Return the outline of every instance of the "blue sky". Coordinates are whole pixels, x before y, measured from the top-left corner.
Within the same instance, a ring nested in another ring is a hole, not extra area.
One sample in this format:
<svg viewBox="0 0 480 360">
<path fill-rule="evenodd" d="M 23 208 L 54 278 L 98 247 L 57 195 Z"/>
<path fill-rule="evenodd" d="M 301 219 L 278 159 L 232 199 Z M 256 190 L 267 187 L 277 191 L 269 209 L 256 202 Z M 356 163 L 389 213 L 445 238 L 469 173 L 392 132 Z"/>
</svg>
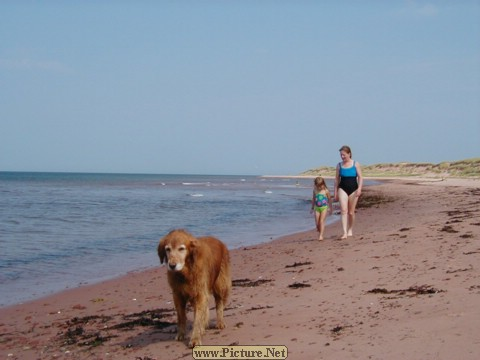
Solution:
<svg viewBox="0 0 480 360">
<path fill-rule="evenodd" d="M 213 174 L 294 174 L 322 165 L 333 166 L 340 160 L 338 150 L 345 143 L 352 147 L 354 158 L 363 164 L 404 161 L 436 163 L 480 156 L 480 1 L 347 1 L 226 1 L 23 1 L 5 0 L 0 3 L 0 171 L 54 171 Z"/>
</svg>

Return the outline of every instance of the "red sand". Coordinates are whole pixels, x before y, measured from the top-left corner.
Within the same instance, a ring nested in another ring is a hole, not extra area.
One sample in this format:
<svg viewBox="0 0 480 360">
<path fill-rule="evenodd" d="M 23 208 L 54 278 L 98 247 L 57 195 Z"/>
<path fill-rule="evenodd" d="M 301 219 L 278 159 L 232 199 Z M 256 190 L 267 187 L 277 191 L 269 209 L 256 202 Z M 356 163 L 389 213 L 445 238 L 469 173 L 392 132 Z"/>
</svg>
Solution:
<svg viewBox="0 0 480 360">
<path fill-rule="evenodd" d="M 438 183 L 399 180 L 368 188 L 366 195 L 389 196 L 393 201 L 358 210 L 354 237 L 347 240 L 337 240 L 341 233 L 340 224 L 334 224 L 326 228 L 326 240 L 319 242 L 315 230 L 285 237 L 266 244 L 231 251 L 234 286 L 230 303 L 225 312 L 227 328 L 221 331 L 210 329 L 203 338 L 204 345 L 285 345 L 288 349 L 288 359 L 464 359 L 477 359 L 480 353 L 480 192 L 479 181 L 443 181 Z M 0 355 L 2 359 L 192 359 L 192 352 L 185 344 L 174 340 L 176 329 L 172 299 L 163 266 L 94 285 L 77 288 L 28 303 L 0 309 Z M 215 312 L 211 310 L 211 322 L 215 317 Z"/>
</svg>

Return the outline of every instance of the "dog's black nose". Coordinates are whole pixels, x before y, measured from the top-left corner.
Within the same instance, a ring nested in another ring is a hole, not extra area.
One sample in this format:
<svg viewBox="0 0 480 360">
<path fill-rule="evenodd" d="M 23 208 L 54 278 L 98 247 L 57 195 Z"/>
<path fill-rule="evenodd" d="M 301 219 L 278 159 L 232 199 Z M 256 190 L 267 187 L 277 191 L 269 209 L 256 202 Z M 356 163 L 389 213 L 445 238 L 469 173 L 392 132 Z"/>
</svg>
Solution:
<svg viewBox="0 0 480 360">
<path fill-rule="evenodd" d="M 176 263 L 169 263 L 169 267 L 172 271 L 173 270 L 176 268 Z"/>
</svg>

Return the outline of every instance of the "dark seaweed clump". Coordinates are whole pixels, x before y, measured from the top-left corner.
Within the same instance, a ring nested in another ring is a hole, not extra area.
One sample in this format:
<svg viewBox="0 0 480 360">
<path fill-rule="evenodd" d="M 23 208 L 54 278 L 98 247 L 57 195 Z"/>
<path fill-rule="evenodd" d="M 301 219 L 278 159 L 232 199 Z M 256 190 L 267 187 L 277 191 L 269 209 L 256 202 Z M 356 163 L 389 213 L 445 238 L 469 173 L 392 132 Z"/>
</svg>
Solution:
<svg viewBox="0 0 480 360">
<path fill-rule="evenodd" d="M 378 207 L 383 204 L 389 203 L 394 201 L 395 199 L 380 192 L 374 191 L 368 189 L 364 189 L 360 198 L 359 199 L 357 206 L 358 209 L 365 208 Z"/>
<path fill-rule="evenodd" d="M 423 286 L 412 286 L 406 289 L 392 290 L 388 290 L 384 288 L 375 288 L 371 290 L 367 291 L 367 293 L 378 294 L 391 294 L 408 295 L 406 294 L 418 295 L 435 294 L 437 293 L 444 292 L 444 290 L 439 290 L 430 286 L 426 285 L 421 285 Z"/>
<path fill-rule="evenodd" d="M 238 279 L 232 281 L 232 286 L 243 287 L 254 287 L 267 283 L 271 282 L 274 280 L 268 279 L 259 279 L 254 281 L 249 279 Z"/>
</svg>

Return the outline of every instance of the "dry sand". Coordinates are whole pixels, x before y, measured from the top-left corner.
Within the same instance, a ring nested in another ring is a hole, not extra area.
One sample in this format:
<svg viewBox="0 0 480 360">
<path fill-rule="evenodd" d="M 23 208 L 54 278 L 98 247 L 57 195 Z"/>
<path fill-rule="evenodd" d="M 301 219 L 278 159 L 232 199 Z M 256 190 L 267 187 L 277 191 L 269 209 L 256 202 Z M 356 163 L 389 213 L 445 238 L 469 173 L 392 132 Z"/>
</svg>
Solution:
<svg viewBox="0 0 480 360">
<path fill-rule="evenodd" d="M 231 251 L 234 285 L 231 300 L 225 313 L 227 328 L 221 331 L 210 329 L 203 338 L 204 345 L 287 345 L 289 359 L 478 359 L 480 351 L 480 181 L 456 181 L 452 179 L 435 182 L 417 179 L 388 181 L 365 190 L 362 201 L 364 207 L 358 209 L 354 238 L 339 241 L 340 224 L 334 224 L 326 228 L 326 240 L 319 242 L 315 230 L 284 237 L 269 243 Z M 184 343 L 175 341 L 175 314 L 163 266 L 94 285 L 74 289 L 28 303 L 0 309 L 0 358 L 5 359 L 192 359 L 192 352 Z M 211 310 L 211 323 L 216 318 Z"/>
</svg>

